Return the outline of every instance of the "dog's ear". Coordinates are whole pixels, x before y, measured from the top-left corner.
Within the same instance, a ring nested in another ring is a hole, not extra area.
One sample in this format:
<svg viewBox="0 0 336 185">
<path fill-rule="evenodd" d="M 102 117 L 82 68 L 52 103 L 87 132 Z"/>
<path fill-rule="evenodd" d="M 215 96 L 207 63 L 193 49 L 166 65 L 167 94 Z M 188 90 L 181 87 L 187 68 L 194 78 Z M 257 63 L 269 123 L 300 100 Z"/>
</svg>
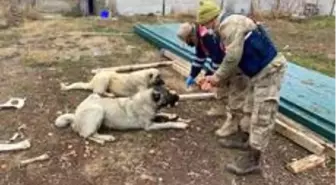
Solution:
<svg viewBox="0 0 336 185">
<path fill-rule="evenodd" d="M 151 96 L 152 94 L 152 98 L 154 102 L 158 102 L 160 100 L 161 96 L 160 92 L 159 92 L 155 90 L 153 90 Z"/>
</svg>

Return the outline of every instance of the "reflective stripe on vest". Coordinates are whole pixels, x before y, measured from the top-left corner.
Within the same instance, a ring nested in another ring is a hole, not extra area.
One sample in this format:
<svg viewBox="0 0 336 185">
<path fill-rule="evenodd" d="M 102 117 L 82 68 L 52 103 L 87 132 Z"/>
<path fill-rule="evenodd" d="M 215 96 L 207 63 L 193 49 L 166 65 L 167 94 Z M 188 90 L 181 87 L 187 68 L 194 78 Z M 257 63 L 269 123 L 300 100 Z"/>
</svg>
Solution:
<svg viewBox="0 0 336 185">
<path fill-rule="evenodd" d="M 209 50 L 206 48 L 203 42 L 202 38 L 202 34 L 200 32 L 200 25 L 197 25 L 196 28 L 196 33 L 198 41 L 199 44 L 202 50 L 206 55 L 207 56 L 211 55 L 210 54 Z M 220 41 L 220 46 L 221 50 L 225 53 L 225 47 L 223 43 L 221 42 Z"/>
</svg>

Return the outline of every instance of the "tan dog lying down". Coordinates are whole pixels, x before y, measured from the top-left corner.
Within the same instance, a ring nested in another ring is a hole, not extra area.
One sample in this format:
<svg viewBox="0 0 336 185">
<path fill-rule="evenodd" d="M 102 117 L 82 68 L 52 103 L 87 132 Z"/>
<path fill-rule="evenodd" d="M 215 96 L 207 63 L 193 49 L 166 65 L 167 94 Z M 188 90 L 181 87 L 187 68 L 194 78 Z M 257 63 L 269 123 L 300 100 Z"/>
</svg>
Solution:
<svg viewBox="0 0 336 185">
<path fill-rule="evenodd" d="M 55 124 L 58 127 L 64 127 L 70 124 L 73 130 L 81 136 L 102 144 L 106 141 L 113 141 L 116 139 L 111 135 L 104 135 L 98 134 L 98 129 L 103 125 L 108 128 L 120 130 L 143 129 L 148 131 L 152 130 L 167 129 L 185 129 L 188 125 L 177 117 L 173 118 L 166 118 L 158 112 L 162 108 L 176 105 L 179 99 L 178 95 L 171 92 L 163 86 L 155 86 L 155 87 L 140 91 L 132 97 L 114 98 L 101 97 L 97 94 L 93 94 L 86 98 L 77 108 L 74 114 L 63 114 L 56 119 Z M 165 118 L 165 122 L 159 121 Z"/>
<path fill-rule="evenodd" d="M 147 89 L 155 85 L 163 85 L 164 81 L 161 78 L 160 71 L 154 68 L 150 68 L 129 73 L 118 73 L 114 71 L 102 71 L 98 73 L 93 77 L 91 81 L 87 83 L 83 82 L 79 82 L 68 85 L 61 83 L 61 90 L 66 91 L 76 89 L 82 89 L 91 90 L 95 93 L 105 96 L 112 97 L 117 96 L 126 97 L 131 96 L 141 90 Z"/>
</svg>

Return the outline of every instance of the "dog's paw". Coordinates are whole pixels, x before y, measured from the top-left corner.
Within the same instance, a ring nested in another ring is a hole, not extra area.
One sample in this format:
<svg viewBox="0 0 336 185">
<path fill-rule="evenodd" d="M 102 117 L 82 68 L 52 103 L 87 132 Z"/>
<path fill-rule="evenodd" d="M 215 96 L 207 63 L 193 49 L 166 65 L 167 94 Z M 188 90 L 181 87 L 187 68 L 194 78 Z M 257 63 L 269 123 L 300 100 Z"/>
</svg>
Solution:
<svg viewBox="0 0 336 185">
<path fill-rule="evenodd" d="M 188 119 L 178 118 L 177 120 L 181 122 L 188 123 L 192 122 L 192 119 Z"/>
<path fill-rule="evenodd" d="M 104 94 L 103 92 L 103 96 L 110 98 L 115 98 L 116 97 L 115 94 L 111 93 L 109 93 L 105 92 Z"/>
<path fill-rule="evenodd" d="M 108 142 L 112 142 L 116 140 L 116 138 L 115 137 L 111 135 L 96 134 L 95 133 L 94 138 L 104 141 Z"/>
<path fill-rule="evenodd" d="M 93 137 L 88 137 L 87 139 L 101 145 L 104 145 L 105 143 L 105 141 L 101 139 Z"/>
<path fill-rule="evenodd" d="M 108 136 L 105 136 L 104 140 L 108 142 L 113 142 L 117 139 L 115 137 L 111 135 L 106 135 Z"/>
<path fill-rule="evenodd" d="M 67 86 L 66 83 L 60 83 L 60 88 L 62 91 L 66 91 L 67 90 Z"/>
<path fill-rule="evenodd" d="M 179 118 L 180 117 L 176 114 L 165 113 L 165 114 L 168 118 L 169 120 L 174 121 L 178 120 Z"/>
<path fill-rule="evenodd" d="M 187 129 L 189 125 L 188 124 L 183 122 L 179 122 L 178 124 L 178 128 L 181 129 Z"/>
<path fill-rule="evenodd" d="M 219 137 L 225 137 L 231 134 L 231 132 L 223 130 L 224 129 L 219 129 L 215 131 L 215 135 Z"/>
</svg>

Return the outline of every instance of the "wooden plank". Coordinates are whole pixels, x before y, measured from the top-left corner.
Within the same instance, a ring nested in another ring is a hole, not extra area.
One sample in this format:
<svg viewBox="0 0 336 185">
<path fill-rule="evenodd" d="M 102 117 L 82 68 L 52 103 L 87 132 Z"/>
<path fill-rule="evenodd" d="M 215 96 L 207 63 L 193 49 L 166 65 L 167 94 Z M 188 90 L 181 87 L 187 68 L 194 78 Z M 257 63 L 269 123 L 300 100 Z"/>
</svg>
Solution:
<svg viewBox="0 0 336 185">
<path fill-rule="evenodd" d="M 275 130 L 282 135 L 296 143 L 309 151 L 315 154 L 319 155 L 323 153 L 325 149 L 325 147 L 320 143 L 303 132 L 303 131 L 296 128 L 284 122 L 279 119 L 276 120 Z"/>
<path fill-rule="evenodd" d="M 179 95 L 181 101 L 186 100 L 202 100 L 211 99 L 215 99 L 216 97 L 215 93 L 192 93 L 188 94 L 183 94 Z"/>
<path fill-rule="evenodd" d="M 185 60 L 181 57 L 180 57 L 177 55 L 168 50 L 164 49 L 161 50 L 161 51 L 163 55 L 164 56 L 170 59 L 170 60 L 185 61 L 188 63 L 189 63 L 189 62 Z"/>
<path fill-rule="evenodd" d="M 324 163 L 325 163 L 326 159 L 325 155 L 321 155 L 321 156 L 313 154 L 293 162 L 286 165 L 286 168 L 293 173 L 297 174 L 298 173 L 308 170 L 321 165 Z"/>
<path fill-rule="evenodd" d="M 187 77 L 188 77 L 189 73 L 190 68 L 191 70 L 191 65 L 187 63 L 176 60 L 175 60 L 173 65 L 175 65 L 175 68 L 182 68 L 185 70 L 179 69 L 177 69 L 181 71 L 178 71 L 182 76 Z M 202 70 L 200 74 L 202 75 L 198 75 L 196 78 L 196 82 L 199 82 L 197 81 L 201 80 L 202 77 L 205 76 L 205 72 L 203 71 Z"/>
<path fill-rule="evenodd" d="M 190 62 L 186 60 L 181 57 L 180 57 L 168 50 L 162 49 L 163 56 L 164 56 L 170 59 L 175 61 L 177 64 L 178 65 L 185 68 L 189 70 L 190 68 L 191 70 L 191 64 Z M 201 74 L 203 77 L 205 74 L 205 73 L 202 69 Z"/>
<path fill-rule="evenodd" d="M 177 64 L 176 64 L 175 60 L 172 66 L 173 70 L 174 70 L 180 74 L 184 77 L 188 77 L 189 73 L 188 75 L 188 70 L 184 68 Z"/>
<path fill-rule="evenodd" d="M 104 68 L 95 69 L 90 72 L 95 73 L 102 71 L 108 71 L 125 72 L 139 70 L 149 68 L 154 68 L 170 66 L 173 64 L 173 61 L 161 61 L 163 62 L 147 63 L 143 64 L 139 64 L 127 65 L 114 67 Z"/>
<path fill-rule="evenodd" d="M 335 159 L 335 144 L 320 136 L 313 132 L 309 129 L 289 118 L 288 118 L 281 114 L 278 114 L 278 119 L 284 122 L 291 127 L 301 131 L 303 133 L 308 137 L 319 143 L 326 148 L 324 152 L 328 155 L 327 156 L 331 157 Z"/>
<path fill-rule="evenodd" d="M 328 142 L 329 143 L 325 143 L 322 145 L 324 145 L 326 149 L 325 150 L 326 155 L 333 158 L 334 160 L 335 158 L 335 154 L 336 150 L 335 149 L 335 145 Z"/>
<path fill-rule="evenodd" d="M 320 143 L 324 142 L 315 134 L 314 134 L 305 127 L 301 125 L 282 114 L 278 114 L 278 119 L 290 126 L 298 130 L 302 130 L 300 131 L 304 133 L 308 136 L 312 138 Z"/>
</svg>

